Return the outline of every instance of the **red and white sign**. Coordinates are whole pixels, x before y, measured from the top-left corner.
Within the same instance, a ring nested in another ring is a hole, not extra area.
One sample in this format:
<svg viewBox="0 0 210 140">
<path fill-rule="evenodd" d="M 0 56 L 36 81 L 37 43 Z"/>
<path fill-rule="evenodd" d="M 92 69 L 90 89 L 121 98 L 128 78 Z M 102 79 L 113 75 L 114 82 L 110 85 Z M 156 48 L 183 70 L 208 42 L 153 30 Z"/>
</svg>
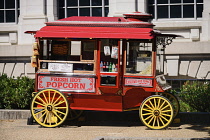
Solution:
<svg viewBox="0 0 210 140">
<path fill-rule="evenodd" d="M 44 76 L 38 76 L 38 89 L 52 88 L 65 91 L 80 92 L 95 92 L 95 78 L 90 78 L 72 77 L 62 77 Z"/>
<path fill-rule="evenodd" d="M 152 79 L 138 79 L 130 78 L 126 78 L 125 81 L 125 85 L 128 86 L 135 86 L 148 87 L 152 87 Z"/>
</svg>

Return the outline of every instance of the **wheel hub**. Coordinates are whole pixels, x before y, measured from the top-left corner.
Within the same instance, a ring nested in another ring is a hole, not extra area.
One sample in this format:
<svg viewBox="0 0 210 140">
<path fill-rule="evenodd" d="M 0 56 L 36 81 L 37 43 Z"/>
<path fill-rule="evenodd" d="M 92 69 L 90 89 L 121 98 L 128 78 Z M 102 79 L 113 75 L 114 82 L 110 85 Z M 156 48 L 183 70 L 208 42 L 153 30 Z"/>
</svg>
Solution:
<svg viewBox="0 0 210 140">
<path fill-rule="evenodd" d="M 160 111 L 159 110 L 155 110 L 154 113 L 155 116 L 159 116 L 160 115 Z"/>
<path fill-rule="evenodd" d="M 52 105 L 48 105 L 47 108 L 48 111 L 52 111 L 53 108 Z"/>
</svg>

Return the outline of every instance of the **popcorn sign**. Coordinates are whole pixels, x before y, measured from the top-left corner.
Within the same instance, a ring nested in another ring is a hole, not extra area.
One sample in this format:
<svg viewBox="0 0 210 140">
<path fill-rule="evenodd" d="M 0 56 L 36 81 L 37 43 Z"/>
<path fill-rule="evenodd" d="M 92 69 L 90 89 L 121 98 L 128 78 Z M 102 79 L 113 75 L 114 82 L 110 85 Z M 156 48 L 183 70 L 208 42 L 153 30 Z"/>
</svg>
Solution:
<svg viewBox="0 0 210 140">
<path fill-rule="evenodd" d="M 38 89 L 52 88 L 64 91 L 81 92 L 95 92 L 95 78 L 90 78 L 72 77 L 63 77 L 45 76 L 39 76 L 38 79 Z"/>
<path fill-rule="evenodd" d="M 125 85 L 128 86 L 135 86 L 148 87 L 152 87 L 152 79 L 138 79 L 130 78 L 126 78 L 125 81 Z"/>
</svg>

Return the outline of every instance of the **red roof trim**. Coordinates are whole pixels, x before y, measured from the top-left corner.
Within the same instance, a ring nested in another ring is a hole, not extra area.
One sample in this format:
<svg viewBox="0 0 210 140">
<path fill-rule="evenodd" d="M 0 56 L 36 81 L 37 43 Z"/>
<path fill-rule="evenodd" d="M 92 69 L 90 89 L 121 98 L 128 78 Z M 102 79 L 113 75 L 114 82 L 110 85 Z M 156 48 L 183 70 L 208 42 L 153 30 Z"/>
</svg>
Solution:
<svg viewBox="0 0 210 140">
<path fill-rule="evenodd" d="M 111 38 L 130 39 L 152 39 L 153 37 L 153 29 L 149 28 L 129 28 L 103 27 L 80 27 L 62 26 L 46 26 L 42 28 L 36 33 L 35 37 L 52 38 Z"/>
</svg>

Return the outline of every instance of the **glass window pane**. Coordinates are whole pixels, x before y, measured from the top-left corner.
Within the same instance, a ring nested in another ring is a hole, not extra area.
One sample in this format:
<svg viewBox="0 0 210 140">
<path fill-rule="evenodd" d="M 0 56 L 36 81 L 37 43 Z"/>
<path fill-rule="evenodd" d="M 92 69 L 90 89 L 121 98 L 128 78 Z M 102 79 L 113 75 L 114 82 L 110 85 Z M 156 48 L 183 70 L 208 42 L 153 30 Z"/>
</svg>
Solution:
<svg viewBox="0 0 210 140">
<path fill-rule="evenodd" d="M 60 7 L 64 7 L 65 3 L 64 4 L 64 0 L 57 0 L 59 8 Z M 67 0 L 67 2 L 68 2 L 68 1 Z"/>
<path fill-rule="evenodd" d="M 197 0 L 197 3 L 203 3 L 203 0 Z"/>
<path fill-rule="evenodd" d="M 67 6 L 69 7 L 74 6 L 78 6 L 78 0 L 67 0 Z"/>
<path fill-rule="evenodd" d="M 147 12 L 153 15 L 153 17 L 155 17 L 154 8 L 154 6 L 149 6 L 149 11 Z"/>
<path fill-rule="evenodd" d="M 80 6 L 90 6 L 90 0 L 80 0 L 79 3 Z"/>
<path fill-rule="evenodd" d="M 150 4 L 154 4 L 154 0 L 148 0 L 149 5 Z"/>
<path fill-rule="evenodd" d="M 4 0 L 0 0 L 0 9 L 4 9 Z"/>
<path fill-rule="evenodd" d="M 181 0 L 170 0 L 170 3 L 181 3 Z"/>
<path fill-rule="evenodd" d="M 129 42 L 128 46 L 127 47 L 127 56 L 126 73 L 128 74 L 145 75 L 151 75 L 152 73 L 152 62 L 151 64 L 152 58 L 152 43 L 136 42 Z"/>
<path fill-rule="evenodd" d="M 168 18 L 169 17 L 168 14 L 168 6 L 157 6 L 157 18 Z"/>
<path fill-rule="evenodd" d="M 197 4 L 197 17 L 202 17 L 203 8 L 203 4 L 199 4 L 198 6 Z"/>
<path fill-rule="evenodd" d="M 92 0 L 92 6 L 102 6 L 102 0 Z"/>
<path fill-rule="evenodd" d="M 67 15 L 68 17 L 73 16 L 78 16 L 78 9 L 76 8 L 68 8 L 67 11 Z"/>
<path fill-rule="evenodd" d="M 109 5 L 109 0 L 103 0 L 105 1 L 105 5 Z"/>
<path fill-rule="evenodd" d="M 4 21 L 4 11 L 2 10 L 0 10 L 0 23 L 3 23 Z"/>
<path fill-rule="evenodd" d="M 109 7 L 105 7 L 105 17 L 107 17 L 109 12 Z"/>
<path fill-rule="evenodd" d="M 168 4 L 168 0 L 157 0 L 157 4 Z"/>
<path fill-rule="evenodd" d="M 194 3 L 194 0 L 183 0 L 183 3 Z"/>
<path fill-rule="evenodd" d="M 102 14 L 102 8 L 92 8 L 92 16 L 100 16 L 101 18 Z"/>
<path fill-rule="evenodd" d="M 66 17 L 65 16 L 64 8 L 59 8 L 59 17 L 57 18 L 61 19 Z"/>
<path fill-rule="evenodd" d="M 193 18 L 194 16 L 194 5 L 184 5 L 183 8 L 183 17 L 186 18 Z"/>
<path fill-rule="evenodd" d="M 6 22 L 15 22 L 15 10 L 7 10 L 6 13 Z"/>
<path fill-rule="evenodd" d="M 15 9 L 15 0 L 5 0 L 5 8 L 8 9 Z"/>
<path fill-rule="evenodd" d="M 17 0 L 17 8 L 20 8 L 20 0 Z"/>
<path fill-rule="evenodd" d="M 181 5 L 173 5 L 171 6 L 170 7 L 170 18 L 181 18 Z"/>
<path fill-rule="evenodd" d="M 80 16 L 90 16 L 90 8 L 81 8 L 79 9 L 80 11 Z"/>
</svg>

